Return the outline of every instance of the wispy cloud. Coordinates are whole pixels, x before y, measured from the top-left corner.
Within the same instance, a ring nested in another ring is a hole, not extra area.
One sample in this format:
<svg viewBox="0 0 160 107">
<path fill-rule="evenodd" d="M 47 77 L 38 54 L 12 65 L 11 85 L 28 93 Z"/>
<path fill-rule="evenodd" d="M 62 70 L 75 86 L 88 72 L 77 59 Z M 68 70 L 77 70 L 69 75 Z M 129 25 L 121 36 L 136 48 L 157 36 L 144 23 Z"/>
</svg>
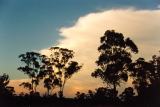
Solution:
<svg viewBox="0 0 160 107">
<path fill-rule="evenodd" d="M 85 91 L 89 89 L 93 89 L 102 85 L 102 81 L 95 79 L 90 76 L 91 72 L 93 72 L 96 67 L 95 62 L 98 56 L 98 53 L 97 48 L 99 45 L 100 38 L 104 33 L 106 30 L 110 29 L 114 29 L 115 31 L 123 33 L 126 37 L 130 37 L 138 46 L 140 51 L 138 55 L 135 57 L 143 56 L 147 58 L 147 59 L 151 58 L 152 55 L 157 53 L 159 51 L 160 47 L 160 29 L 159 31 L 160 25 L 159 21 L 160 17 L 160 11 L 159 9 L 155 10 L 145 10 L 125 9 L 111 9 L 113 10 L 108 10 L 101 12 L 94 13 L 90 13 L 86 15 L 81 17 L 77 20 L 73 26 L 66 27 L 62 27 L 60 30 L 60 35 L 65 38 L 60 40 L 58 46 L 67 48 L 72 49 L 76 52 L 75 59 L 84 64 L 83 69 L 76 75 L 67 83 L 68 87 L 74 89 L 73 93 L 76 91 L 82 90 Z M 47 51 L 43 50 L 42 53 L 47 53 Z M 67 94 L 71 91 L 66 91 Z"/>
</svg>

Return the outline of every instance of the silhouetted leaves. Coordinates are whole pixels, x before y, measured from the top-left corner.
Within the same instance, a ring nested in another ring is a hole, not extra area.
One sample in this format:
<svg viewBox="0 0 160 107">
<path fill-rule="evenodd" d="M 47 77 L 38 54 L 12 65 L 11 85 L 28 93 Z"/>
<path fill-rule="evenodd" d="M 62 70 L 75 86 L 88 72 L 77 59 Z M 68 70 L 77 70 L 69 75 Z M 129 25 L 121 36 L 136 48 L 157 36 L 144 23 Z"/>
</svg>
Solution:
<svg viewBox="0 0 160 107">
<path fill-rule="evenodd" d="M 8 75 L 4 73 L 3 75 L 0 75 L 0 97 L 5 97 L 12 96 L 13 95 L 15 91 L 14 92 L 14 87 L 8 86 L 9 84 L 9 76 Z"/>
<path fill-rule="evenodd" d="M 146 62 L 144 58 L 139 58 L 135 61 L 136 62 L 132 64 L 132 70 L 131 75 L 133 78 L 133 83 L 135 88 L 136 88 L 139 95 L 144 93 L 146 88 L 149 86 L 150 82 L 150 76 L 151 72 L 155 69 L 153 69 L 153 65 L 151 63 L 147 62 Z"/>
<path fill-rule="evenodd" d="M 131 55 L 132 52 L 135 53 L 139 52 L 137 47 L 134 43 L 133 41 L 128 38 L 124 39 L 124 37 L 122 33 L 118 33 L 113 30 L 107 30 L 104 35 L 105 36 L 102 36 L 100 41 L 101 43 L 101 44 L 98 49 L 98 50 L 100 53 L 100 55 L 97 61 L 96 62 L 98 66 L 98 69 L 94 70 L 96 71 L 92 73 L 92 76 L 97 78 L 98 77 L 99 77 L 106 83 L 110 86 L 111 84 L 113 88 L 116 92 L 116 88 L 119 84 L 120 86 L 121 81 L 123 81 L 127 82 L 128 78 L 128 74 L 129 66 L 132 62 Z"/>
<path fill-rule="evenodd" d="M 50 50 L 51 54 L 50 52 L 50 62 L 54 70 L 55 71 L 57 71 L 54 74 L 56 78 L 54 82 L 57 83 L 59 83 L 60 91 L 59 90 L 59 95 L 62 99 L 63 95 L 63 92 L 66 81 L 71 78 L 71 76 L 75 73 L 79 71 L 82 66 L 79 65 L 78 62 L 74 61 L 70 61 L 74 56 L 74 52 L 71 50 L 65 48 L 55 47 L 51 47 Z M 53 74 L 52 72 L 51 75 Z"/>
<path fill-rule="evenodd" d="M 133 103 L 135 92 L 134 94 L 134 89 L 131 87 L 129 87 L 125 89 L 123 93 L 122 91 L 122 94 L 120 96 L 121 101 L 125 102 L 126 103 Z"/>
<path fill-rule="evenodd" d="M 32 90 L 32 86 L 31 83 L 27 82 L 24 82 L 22 83 L 18 86 L 23 86 L 25 88 L 29 90 Z"/>
<path fill-rule="evenodd" d="M 19 58 L 21 58 L 21 60 L 24 64 L 24 67 L 20 67 L 17 69 L 21 71 L 25 73 L 23 74 L 27 74 L 29 78 L 31 78 L 30 84 L 29 82 L 24 82 L 19 86 L 23 86 L 28 89 L 31 90 L 31 91 L 36 93 L 36 89 L 39 84 L 40 80 L 42 80 L 46 74 L 45 75 L 45 70 L 44 63 L 46 59 L 46 57 L 45 56 L 35 52 L 27 52 L 24 54 L 19 55 Z"/>
</svg>

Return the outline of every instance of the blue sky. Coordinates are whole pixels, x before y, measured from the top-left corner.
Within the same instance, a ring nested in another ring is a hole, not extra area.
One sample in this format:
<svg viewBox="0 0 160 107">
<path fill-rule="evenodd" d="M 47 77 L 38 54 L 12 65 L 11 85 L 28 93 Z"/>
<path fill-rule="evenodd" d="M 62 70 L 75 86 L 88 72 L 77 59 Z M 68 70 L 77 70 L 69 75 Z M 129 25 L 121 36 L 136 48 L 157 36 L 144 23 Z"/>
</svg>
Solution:
<svg viewBox="0 0 160 107">
<path fill-rule="evenodd" d="M 90 12 L 95 12 L 100 11 L 105 9 L 120 8 L 134 7 L 138 9 L 156 9 L 159 3 L 160 5 L 160 0 L 104 0 L 0 0 L 0 74 L 5 73 L 9 74 L 12 79 L 24 78 L 24 74 L 16 70 L 20 63 L 18 57 L 18 55 L 27 51 L 33 51 L 33 50 L 37 51 L 51 46 L 56 43 L 56 41 L 60 39 L 58 29 L 64 26 L 72 26 L 77 19 L 78 18 Z"/>
</svg>

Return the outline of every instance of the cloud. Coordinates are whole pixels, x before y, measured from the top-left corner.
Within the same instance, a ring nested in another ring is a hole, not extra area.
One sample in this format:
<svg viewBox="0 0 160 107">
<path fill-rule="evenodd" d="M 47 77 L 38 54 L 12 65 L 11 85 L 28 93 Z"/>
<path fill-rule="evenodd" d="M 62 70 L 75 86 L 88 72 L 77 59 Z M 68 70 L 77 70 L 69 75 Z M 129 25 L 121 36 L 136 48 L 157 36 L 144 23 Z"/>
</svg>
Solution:
<svg viewBox="0 0 160 107">
<path fill-rule="evenodd" d="M 74 50 L 76 54 L 75 55 L 75 59 L 84 64 L 83 69 L 67 82 L 67 86 L 65 92 L 66 94 L 71 95 L 72 95 L 77 91 L 85 91 L 89 89 L 94 89 L 98 87 L 103 85 L 101 80 L 92 78 L 90 75 L 94 70 L 96 67 L 95 62 L 97 58 L 99 53 L 98 54 L 97 47 L 99 46 L 100 38 L 104 33 L 107 29 L 108 30 L 114 29 L 115 31 L 123 33 L 125 37 L 129 37 L 136 43 L 140 50 L 139 54 L 135 56 L 135 58 L 143 56 L 148 59 L 150 59 L 152 55 L 157 53 L 159 51 L 160 47 L 160 21 L 159 23 L 160 15 L 160 11 L 159 9 L 155 10 L 145 10 L 125 9 L 111 9 L 113 10 L 108 10 L 101 12 L 94 13 L 90 13 L 86 15 L 79 18 L 72 26 L 68 26 L 60 28 L 60 35 L 64 38 L 59 40 L 59 42 L 58 46 L 68 48 Z M 40 52 L 47 54 L 48 53 L 45 49 Z M 73 90 L 72 94 L 68 91 L 69 87 L 72 91 Z"/>
<path fill-rule="evenodd" d="M 160 4 L 156 7 L 159 8 L 160 8 Z"/>
</svg>

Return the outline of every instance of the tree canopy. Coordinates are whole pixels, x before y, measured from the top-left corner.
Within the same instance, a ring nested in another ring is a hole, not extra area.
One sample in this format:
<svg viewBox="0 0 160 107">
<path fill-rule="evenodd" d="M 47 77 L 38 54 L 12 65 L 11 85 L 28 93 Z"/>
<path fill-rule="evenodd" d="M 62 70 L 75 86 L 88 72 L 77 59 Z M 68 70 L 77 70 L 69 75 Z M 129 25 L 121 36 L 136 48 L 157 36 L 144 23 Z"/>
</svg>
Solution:
<svg viewBox="0 0 160 107">
<path fill-rule="evenodd" d="M 74 73 L 78 72 L 81 68 L 82 66 L 77 63 L 79 62 L 73 61 L 70 60 L 74 57 L 74 52 L 71 50 L 65 48 L 55 47 L 51 47 L 50 50 L 51 51 L 50 54 L 50 63 L 51 63 L 53 67 L 55 72 L 60 84 L 59 85 L 60 89 L 59 94 L 60 97 L 63 97 L 63 93 L 65 85 L 68 79 L 70 79 Z"/>
<path fill-rule="evenodd" d="M 39 85 L 40 80 L 42 80 L 45 75 L 45 70 L 43 61 L 45 60 L 45 56 L 40 54 L 36 52 L 27 52 L 24 54 L 19 55 L 19 57 L 23 63 L 24 66 L 18 68 L 18 70 L 19 70 L 25 73 L 30 79 L 31 77 L 31 81 L 29 82 L 24 82 L 21 84 L 20 85 L 20 86 L 24 86 L 24 88 L 26 88 L 30 90 L 35 93 L 38 91 L 36 90 L 38 85 Z"/>
<path fill-rule="evenodd" d="M 115 91 L 116 89 L 116 87 L 123 81 L 125 81 L 125 83 L 128 79 L 128 74 L 129 66 L 132 62 L 132 57 L 131 53 L 138 53 L 138 49 L 134 42 L 129 38 L 127 38 L 125 39 L 122 33 L 118 33 L 113 30 L 107 30 L 101 38 L 100 40 L 101 44 L 98 48 L 98 50 L 100 53 L 100 55 L 97 60 L 96 63 L 98 66 L 98 67 L 92 74 L 92 76 L 97 78 L 98 77 L 102 79 L 106 84 L 107 82 L 107 86 L 112 87 Z"/>
</svg>

